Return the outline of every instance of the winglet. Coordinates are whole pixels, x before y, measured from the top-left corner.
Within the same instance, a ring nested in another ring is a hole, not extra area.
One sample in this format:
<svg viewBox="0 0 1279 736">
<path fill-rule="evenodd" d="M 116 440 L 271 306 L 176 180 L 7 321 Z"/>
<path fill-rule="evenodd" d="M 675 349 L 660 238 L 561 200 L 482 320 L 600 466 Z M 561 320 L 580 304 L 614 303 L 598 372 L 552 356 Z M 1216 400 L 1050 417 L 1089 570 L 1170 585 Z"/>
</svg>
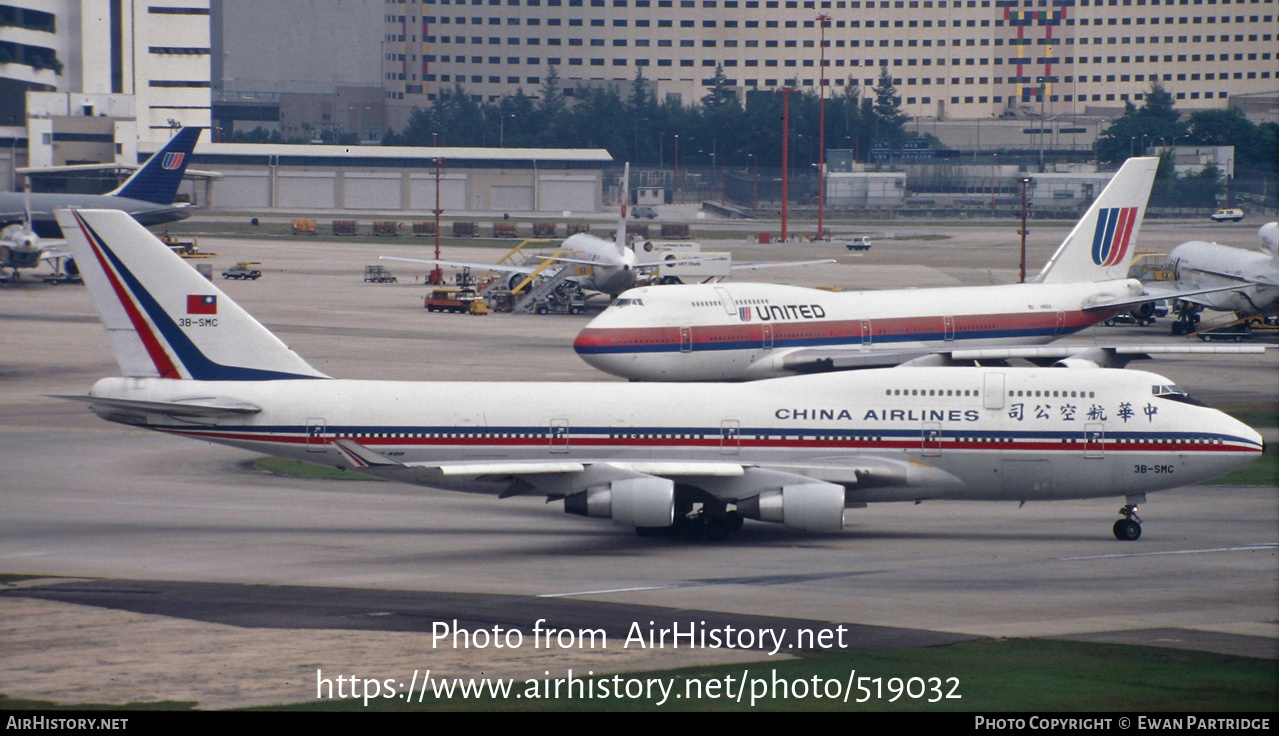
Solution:
<svg viewBox="0 0 1279 736">
<path fill-rule="evenodd" d="M 228 381 L 327 378 L 302 359 L 227 296 L 122 210 L 54 210 L 55 214 L 110 339 L 111 347 L 125 376 Z"/>
<path fill-rule="evenodd" d="M 1126 278 L 1159 162 L 1159 157 L 1139 157 L 1128 159 L 1085 213 L 1041 271 L 1033 280 L 1042 283 L 1082 283 Z"/>
<path fill-rule="evenodd" d="M 107 194 L 114 196 L 145 201 L 168 206 L 173 203 L 187 166 L 202 130 L 198 127 L 186 127 L 181 130 L 118 188 Z"/>
</svg>

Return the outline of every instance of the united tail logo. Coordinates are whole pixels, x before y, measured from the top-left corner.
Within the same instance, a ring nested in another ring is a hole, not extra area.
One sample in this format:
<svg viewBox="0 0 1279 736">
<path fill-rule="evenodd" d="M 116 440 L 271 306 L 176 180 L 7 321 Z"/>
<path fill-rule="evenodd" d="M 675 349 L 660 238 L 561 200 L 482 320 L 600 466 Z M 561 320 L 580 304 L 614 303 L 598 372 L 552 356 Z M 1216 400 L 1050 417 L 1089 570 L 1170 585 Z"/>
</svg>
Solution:
<svg viewBox="0 0 1279 736">
<path fill-rule="evenodd" d="M 1138 211 L 1138 207 L 1126 207 L 1122 208 L 1104 208 L 1099 211 L 1092 249 L 1092 260 L 1098 265 L 1105 267 L 1113 266 L 1122 262 L 1128 250 Z"/>
<path fill-rule="evenodd" d="M 169 152 L 164 154 L 161 166 L 165 170 L 176 170 L 180 168 L 185 157 L 185 152 Z"/>
</svg>

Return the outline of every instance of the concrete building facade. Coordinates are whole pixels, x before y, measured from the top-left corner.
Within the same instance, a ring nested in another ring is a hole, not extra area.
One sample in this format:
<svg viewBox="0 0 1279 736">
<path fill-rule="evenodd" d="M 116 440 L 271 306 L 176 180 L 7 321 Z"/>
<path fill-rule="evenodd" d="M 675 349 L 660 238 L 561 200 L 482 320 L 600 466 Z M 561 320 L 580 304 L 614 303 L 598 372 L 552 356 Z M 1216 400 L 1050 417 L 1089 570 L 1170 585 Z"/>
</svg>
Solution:
<svg viewBox="0 0 1279 736">
<path fill-rule="evenodd" d="M 151 152 L 166 143 L 175 127 L 210 125 L 210 45 L 208 0 L 5 0 L 0 3 L 0 147 L 9 150 L 0 160 L 5 183 L 13 186 L 13 170 L 17 165 L 48 166 L 94 161 L 136 164 L 138 151 Z"/>
<path fill-rule="evenodd" d="M 639 74 L 656 83 L 659 100 L 699 101 L 719 66 L 739 93 L 791 86 L 816 90 L 820 79 L 836 95 L 854 84 L 867 94 L 885 68 L 891 74 L 906 114 L 925 119 L 997 119 L 1003 117 L 1103 116 L 1115 115 L 1128 100 L 1139 104 L 1154 81 L 1164 85 L 1184 110 L 1226 107 L 1233 96 L 1277 90 L 1276 0 L 384 0 L 383 81 L 390 106 L 407 109 L 428 104 L 436 90 L 456 84 L 485 99 L 510 94 L 517 89 L 536 97 L 550 66 L 557 68 L 564 89 L 605 82 L 627 83 Z"/>
</svg>

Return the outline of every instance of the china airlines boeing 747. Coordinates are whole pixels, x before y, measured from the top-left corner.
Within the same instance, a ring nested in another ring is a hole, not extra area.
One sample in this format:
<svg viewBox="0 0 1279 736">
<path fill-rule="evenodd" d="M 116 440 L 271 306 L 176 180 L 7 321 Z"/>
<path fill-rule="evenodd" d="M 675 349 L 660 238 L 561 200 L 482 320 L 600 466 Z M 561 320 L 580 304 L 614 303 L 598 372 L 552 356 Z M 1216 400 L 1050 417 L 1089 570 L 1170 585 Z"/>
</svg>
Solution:
<svg viewBox="0 0 1279 736">
<path fill-rule="evenodd" d="M 332 379 L 315 369 L 123 212 L 57 211 L 124 375 L 99 380 L 82 400 L 106 420 L 430 487 L 511 496 L 527 493 L 563 501 L 564 511 L 636 527 L 644 535 L 675 527 L 722 538 L 749 517 L 807 531 L 838 531 L 846 509 L 886 501 L 963 500 L 1041 501 L 1115 496 L 1127 499 L 1113 530 L 1120 539 L 1135 540 L 1142 531 L 1134 509 L 1150 492 L 1203 481 L 1245 465 L 1262 453 L 1260 435 L 1238 421 L 1192 400 L 1167 378 L 1139 371 L 1073 371 L 1027 368 L 908 368 L 803 376 L 748 383 L 656 385 L 633 383 L 443 383 Z"/>
</svg>

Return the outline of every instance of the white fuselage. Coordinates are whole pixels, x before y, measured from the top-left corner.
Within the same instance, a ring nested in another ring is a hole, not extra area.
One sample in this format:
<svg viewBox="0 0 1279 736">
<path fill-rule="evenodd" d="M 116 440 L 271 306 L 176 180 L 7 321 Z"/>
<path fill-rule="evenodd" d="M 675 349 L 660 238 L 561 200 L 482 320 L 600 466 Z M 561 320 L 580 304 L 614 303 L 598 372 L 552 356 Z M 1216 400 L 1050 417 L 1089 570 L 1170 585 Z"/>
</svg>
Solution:
<svg viewBox="0 0 1279 736">
<path fill-rule="evenodd" d="M 590 264 L 571 262 L 565 265 L 579 273 L 578 283 L 583 288 L 611 295 L 620 294 L 634 285 L 636 276 L 635 267 L 635 253 L 628 248 L 618 246 L 615 242 L 602 239 L 587 233 L 577 233 L 563 240 L 561 250 L 570 252 L 569 257 L 584 261 L 590 261 Z"/>
<path fill-rule="evenodd" d="M 845 292 L 756 283 L 640 287 L 627 292 L 581 331 L 573 345 L 581 358 L 602 371 L 635 380 L 662 381 L 746 380 L 787 375 L 800 371 L 788 364 L 787 356 L 808 350 L 872 353 L 887 350 L 959 348 L 978 340 L 984 346 L 1037 345 L 1080 330 L 1113 316 L 1119 308 L 1093 309 L 1090 305 L 1141 295 L 1143 286 L 1133 279 L 1115 281 Z"/>
<path fill-rule="evenodd" d="M 1214 310 L 1236 312 L 1244 315 L 1261 314 L 1273 315 L 1279 312 L 1279 270 L 1279 261 L 1270 253 L 1253 251 L 1201 241 L 1191 241 L 1177 246 L 1170 252 L 1168 262 L 1175 270 L 1179 281 L 1194 288 L 1238 287 L 1229 290 L 1197 295 L 1191 300 Z"/>
<path fill-rule="evenodd" d="M 261 407 L 259 414 L 196 421 L 95 404 L 103 418 L 276 455 L 344 466 L 336 440 L 350 440 L 398 464 L 422 464 L 421 474 L 404 480 L 447 489 L 492 492 L 511 481 L 493 476 L 502 463 L 570 462 L 606 464 L 638 473 L 671 476 L 729 503 L 761 493 L 760 476 L 741 475 L 740 468 L 773 469 L 843 485 L 849 502 L 937 499 L 1040 500 L 1130 495 L 1199 482 L 1255 460 L 1262 447 L 1258 433 L 1219 411 L 1157 394 L 1168 379 L 1139 371 L 972 368 L 901 368 L 795 377 L 741 384 L 489 383 L 424 383 L 340 380 L 210 381 L 108 378 L 95 384 L 92 397 L 175 404 L 209 399 Z M 737 468 L 737 476 L 716 471 L 721 465 Z M 589 474 L 578 474 L 583 488 L 590 485 Z"/>
</svg>

